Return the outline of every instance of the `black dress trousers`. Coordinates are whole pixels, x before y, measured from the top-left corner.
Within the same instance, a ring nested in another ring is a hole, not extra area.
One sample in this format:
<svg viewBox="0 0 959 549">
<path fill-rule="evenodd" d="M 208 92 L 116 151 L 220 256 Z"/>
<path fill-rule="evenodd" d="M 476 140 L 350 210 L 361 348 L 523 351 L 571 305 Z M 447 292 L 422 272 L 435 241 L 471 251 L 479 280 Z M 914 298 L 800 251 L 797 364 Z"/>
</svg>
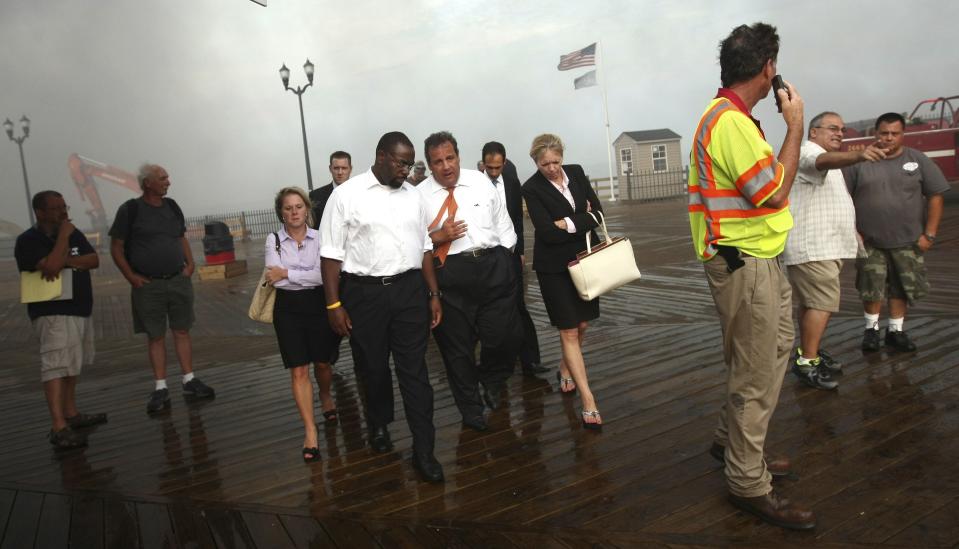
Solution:
<svg viewBox="0 0 959 549">
<path fill-rule="evenodd" d="M 425 357 L 429 334 L 431 317 L 427 289 L 420 270 L 413 270 L 395 278 L 388 285 L 378 282 L 372 283 L 364 277 L 356 278 L 345 273 L 341 281 L 341 300 L 352 322 L 350 341 L 355 364 L 364 382 L 367 423 L 372 427 L 386 426 L 394 420 L 394 398 L 392 376 L 388 361 L 392 356 L 408 425 L 412 434 L 414 451 L 433 452 L 435 433 L 433 422 L 433 391 L 429 380 Z"/>
<path fill-rule="evenodd" d="M 525 286 L 523 274 L 523 266 L 519 255 L 513 254 L 512 259 L 512 264 L 516 277 L 517 295 L 517 304 L 520 322 L 522 326 L 522 341 L 519 352 L 519 361 L 524 368 L 534 364 L 542 363 L 537 333 L 533 321 L 525 303 Z M 486 351 L 484 346 L 481 350 L 481 364 L 487 363 L 485 356 Z"/>
<path fill-rule="evenodd" d="M 510 251 L 498 246 L 479 258 L 464 253 L 448 256 L 444 266 L 436 271 L 438 284 L 443 294 L 443 320 L 433 332 L 442 356 L 452 394 L 463 417 L 474 417 L 483 413 L 484 406 L 477 383 L 492 384 L 503 383 L 511 372 L 523 337 L 517 304 L 515 276 Z M 478 368 L 475 357 L 475 349 L 478 341 L 482 343 L 484 361 Z"/>
</svg>

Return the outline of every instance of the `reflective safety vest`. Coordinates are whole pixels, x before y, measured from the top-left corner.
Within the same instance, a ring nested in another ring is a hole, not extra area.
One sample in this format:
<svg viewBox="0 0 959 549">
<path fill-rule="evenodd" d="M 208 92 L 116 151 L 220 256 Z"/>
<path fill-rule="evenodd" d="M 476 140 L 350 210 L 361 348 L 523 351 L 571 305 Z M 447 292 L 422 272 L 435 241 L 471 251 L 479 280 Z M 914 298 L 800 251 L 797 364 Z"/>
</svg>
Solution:
<svg viewBox="0 0 959 549">
<path fill-rule="evenodd" d="M 733 246 L 750 255 L 762 258 L 773 258 L 783 251 L 789 230 L 794 225 L 787 205 L 778 209 L 761 206 L 765 201 L 781 187 L 784 170 L 754 121 L 727 98 L 717 97 L 710 104 L 700 120 L 691 150 L 688 186 L 688 210 L 692 236 L 697 256 L 702 262 L 712 259 L 717 252 L 716 245 Z"/>
</svg>

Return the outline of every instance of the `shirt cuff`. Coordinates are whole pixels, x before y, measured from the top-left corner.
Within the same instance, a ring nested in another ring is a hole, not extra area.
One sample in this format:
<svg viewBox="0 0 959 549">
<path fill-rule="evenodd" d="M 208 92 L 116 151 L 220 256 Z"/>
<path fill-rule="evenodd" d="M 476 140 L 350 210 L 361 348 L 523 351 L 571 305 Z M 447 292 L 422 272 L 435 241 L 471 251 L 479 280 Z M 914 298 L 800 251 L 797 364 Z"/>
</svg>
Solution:
<svg viewBox="0 0 959 549">
<path fill-rule="evenodd" d="M 566 231 L 571 234 L 575 234 L 576 232 L 576 227 L 570 217 L 565 217 L 564 220 L 566 223 L 567 227 Z"/>
</svg>

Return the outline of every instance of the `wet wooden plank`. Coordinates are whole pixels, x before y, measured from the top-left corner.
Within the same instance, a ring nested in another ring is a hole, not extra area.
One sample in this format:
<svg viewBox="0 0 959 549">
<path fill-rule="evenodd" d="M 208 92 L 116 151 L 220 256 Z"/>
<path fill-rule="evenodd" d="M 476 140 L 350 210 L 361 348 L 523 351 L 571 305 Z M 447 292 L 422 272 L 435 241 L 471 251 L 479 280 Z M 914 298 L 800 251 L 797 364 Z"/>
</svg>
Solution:
<svg viewBox="0 0 959 549">
<path fill-rule="evenodd" d="M 291 515 L 281 515 L 280 519 L 292 541 L 297 549 L 316 549 L 329 547 L 333 547 L 333 541 L 326 532 L 318 521 L 311 517 L 307 517 Z"/>
<path fill-rule="evenodd" d="M 379 549 L 380 545 L 376 541 L 372 534 L 368 531 L 362 523 L 351 521 L 336 520 L 335 518 L 326 517 L 320 520 L 320 522 L 326 532 L 332 540 L 335 547 L 343 549 Z"/>
<path fill-rule="evenodd" d="M 137 523 L 136 507 L 134 503 L 117 499 L 109 498 L 104 500 L 104 525 L 105 545 L 106 549 L 140 548 L 140 538 Z"/>
<path fill-rule="evenodd" d="M 40 526 L 38 529 L 35 547 L 47 549 L 66 548 L 68 543 L 70 526 L 71 510 L 71 497 L 57 494 L 45 494 L 39 521 Z"/>
<path fill-rule="evenodd" d="M 8 518 L 12 509 L 17 492 L 13 490 L 4 489 L 0 489 L 0 541 L 2 541 L 8 525 Z"/>
<path fill-rule="evenodd" d="M 469 549 L 465 542 L 461 538 L 461 530 L 459 529 L 446 527 L 442 528 L 428 525 L 416 524 L 412 524 L 407 527 L 417 539 L 422 541 L 423 545 L 427 547 L 440 547 L 450 549 Z"/>
<path fill-rule="evenodd" d="M 425 539 L 417 538 L 407 526 L 402 524 L 378 525 L 371 525 L 367 522 L 365 526 L 377 543 L 384 548 L 413 549 L 417 548 L 440 547 L 440 545 L 435 545 L 428 543 Z"/>
<path fill-rule="evenodd" d="M 70 528 L 70 547 L 80 549 L 99 549 L 104 547 L 104 528 L 103 499 L 89 496 L 75 496 L 73 500 Z"/>
<path fill-rule="evenodd" d="M 180 547 L 191 547 L 197 549 L 216 549 L 216 545 L 206 521 L 202 510 L 177 503 L 168 506 L 168 510 L 173 526 L 175 536 Z"/>
<path fill-rule="evenodd" d="M 929 546 L 954 547 L 959 545 L 959 498 L 955 498 L 938 508 L 927 508 L 930 512 L 892 537 L 886 540 L 886 543 L 909 547 Z"/>
<path fill-rule="evenodd" d="M 43 494 L 33 492 L 19 491 L 13 501 L 13 505 L 6 524 L 6 528 L 0 549 L 21 549 L 34 546 L 38 528 L 43 499 Z"/>
<path fill-rule="evenodd" d="M 217 547 L 243 549 L 255 549 L 256 546 L 245 527 L 240 513 L 232 510 L 216 509 L 206 509 L 204 514 Z"/>
<path fill-rule="evenodd" d="M 140 502 L 135 505 L 137 518 L 137 524 L 143 549 L 164 549 L 177 547 L 177 543 L 167 506 L 162 504 Z"/>
<path fill-rule="evenodd" d="M 278 516 L 273 514 L 248 512 L 241 512 L 241 516 L 255 547 L 262 548 L 295 549 L 295 545 L 286 531 Z"/>
<path fill-rule="evenodd" d="M 508 549 L 519 547 L 504 534 L 492 528 L 463 528 L 461 532 L 461 538 L 466 545 L 476 548 L 493 547 Z"/>
</svg>

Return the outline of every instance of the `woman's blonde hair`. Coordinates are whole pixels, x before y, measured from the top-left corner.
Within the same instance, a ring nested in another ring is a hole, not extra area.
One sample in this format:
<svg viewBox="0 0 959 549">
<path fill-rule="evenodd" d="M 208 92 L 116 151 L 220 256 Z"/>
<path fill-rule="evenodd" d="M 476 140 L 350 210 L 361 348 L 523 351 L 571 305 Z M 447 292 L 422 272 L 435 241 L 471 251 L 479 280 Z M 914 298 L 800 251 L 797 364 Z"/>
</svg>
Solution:
<svg viewBox="0 0 959 549">
<path fill-rule="evenodd" d="M 563 157 L 564 146 L 560 137 L 554 134 L 545 133 L 534 138 L 529 153 L 530 157 L 536 162 L 546 150 L 551 150 Z"/>
<path fill-rule="evenodd" d="M 307 224 L 311 226 L 314 224 L 312 209 L 312 204 L 306 191 L 299 187 L 292 186 L 283 188 L 276 194 L 275 201 L 275 211 L 278 218 L 282 224 L 284 221 L 282 215 L 283 202 L 286 196 L 293 194 L 298 195 L 303 201 L 308 212 L 307 220 Z"/>
</svg>

